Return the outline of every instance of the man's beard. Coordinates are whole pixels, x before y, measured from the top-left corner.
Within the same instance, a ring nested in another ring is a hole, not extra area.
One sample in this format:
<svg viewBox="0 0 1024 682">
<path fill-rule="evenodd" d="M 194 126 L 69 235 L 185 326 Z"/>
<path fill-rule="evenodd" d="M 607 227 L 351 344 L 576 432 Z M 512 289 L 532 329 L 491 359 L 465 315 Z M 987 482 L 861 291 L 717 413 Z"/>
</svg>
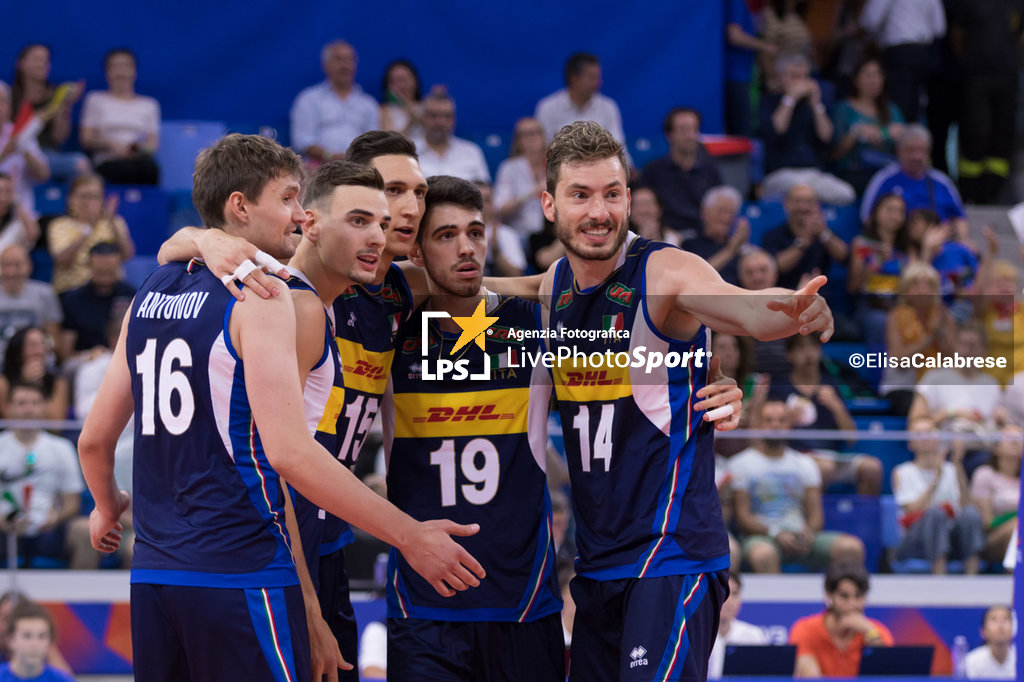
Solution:
<svg viewBox="0 0 1024 682">
<path fill-rule="evenodd" d="M 611 219 L 598 223 L 594 221 L 588 221 L 575 228 L 567 226 L 561 223 L 557 208 L 555 208 L 555 231 L 557 238 L 561 241 L 567 252 L 585 260 L 603 261 L 612 259 L 617 256 L 626 239 L 627 231 L 625 221 L 617 225 Z M 573 241 L 579 230 L 595 227 L 608 227 L 617 232 L 612 241 L 601 247 L 596 246 L 584 248 L 578 247 Z"/>
</svg>

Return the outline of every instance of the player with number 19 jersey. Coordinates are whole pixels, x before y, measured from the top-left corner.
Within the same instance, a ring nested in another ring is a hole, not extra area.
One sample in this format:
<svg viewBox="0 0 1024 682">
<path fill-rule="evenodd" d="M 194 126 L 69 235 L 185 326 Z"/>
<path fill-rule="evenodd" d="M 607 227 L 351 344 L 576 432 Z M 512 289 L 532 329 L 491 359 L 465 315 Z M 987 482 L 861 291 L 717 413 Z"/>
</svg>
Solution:
<svg viewBox="0 0 1024 682">
<path fill-rule="evenodd" d="M 713 425 L 692 409 L 696 391 L 706 385 L 708 361 L 693 361 L 709 349 L 710 332 L 702 325 L 694 338 L 684 342 L 663 336 L 652 324 L 647 310 L 645 272 L 648 255 L 668 245 L 635 237 L 621 250 L 620 263 L 606 281 L 588 290 L 579 289 L 566 258 L 556 265 L 549 320 L 551 330 L 595 331 L 593 340 L 571 332 L 551 340 L 554 353 L 561 345 L 587 353 L 628 353 L 632 361 L 638 348 L 690 357 L 691 361 L 645 373 L 644 369 L 599 366 L 578 367 L 569 362 L 557 364 L 553 371 L 570 475 L 578 544 L 577 574 L 594 580 L 657 577 L 715 572 L 729 567 L 728 542 L 714 480 Z"/>
<path fill-rule="evenodd" d="M 392 549 L 386 605 L 388 618 L 472 622 L 484 621 L 531 622 L 561 611 L 551 527 L 551 505 L 546 483 L 546 424 L 550 393 L 550 377 L 544 366 L 514 368 L 523 353 L 536 353 L 544 348 L 537 338 L 514 341 L 511 329 L 539 329 L 539 305 L 518 299 L 500 299 L 488 293 L 488 315 L 499 318 L 487 334 L 485 344 L 489 359 L 484 370 L 484 352 L 473 342 L 453 356 L 449 355 L 460 335 L 442 331 L 435 320 L 428 320 L 428 360 L 434 368 L 438 359 L 467 360 L 471 373 L 489 372 L 489 380 L 424 380 L 420 309 L 403 330 L 382 415 L 388 460 L 388 497 L 398 507 L 418 520 L 449 518 L 458 523 L 479 523 L 481 532 L 458 540 L 484 567 L 488 574 L 478 587 L 443 598 Z"/>
<path fill-rule="evenodd" d="M 133 301 L 125 348 L 135 399 L 134 525 L 136 536 L 131 574 L 131 583 L 226 588 L 264 588 L 298 585 L 285 523 L 280 479 L 266 458 L 247 398 L 243 364 L 230 339 L 229 319 L 236 300 L 213 274 L 197 261 L 164 265 L 148 277 Z"/>
</svg>

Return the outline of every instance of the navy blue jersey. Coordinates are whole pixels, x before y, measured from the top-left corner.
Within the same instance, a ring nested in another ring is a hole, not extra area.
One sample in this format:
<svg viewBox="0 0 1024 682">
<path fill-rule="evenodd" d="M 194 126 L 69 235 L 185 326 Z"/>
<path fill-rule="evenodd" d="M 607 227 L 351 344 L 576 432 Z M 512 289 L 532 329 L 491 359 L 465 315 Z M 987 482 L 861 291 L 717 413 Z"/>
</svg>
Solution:
<svg viewBox="0 0 1024 682">
<path fill-rule="evenodd" d="M 542 346 L 537 338 L 515 341 L 512 330 L 538 330 L 540 308 L 534 303 L 488 295 L 489 316 L 499 318 L 486 333 L 486 355 L 474 342 L 450 356 L 460 335 L 442 332 L 436 320 L 428 320 L 428 344 L 425 356 L 422 345 L 422 310 L 403 328 L 382 415 L 388 460 L 388 497 L 391 502 L 417 520 L 447 518 L 459 523 L 480 523 L 481 531 L 474 536 L 454 538 L 483 565 L 488 577 L 479 586 L 444 599 L 392 549 L 387 589 L 388 617 L 434 620 L 530 622 L 562 609 L 554 563 L 550 502 L 545 481 L 546 424 L 551 382 L 547 370 L 516 367 L 523 352 L 537 352 Z M 468 361 L 468 366 L 487 378 L 478 380 L 430 380 L 432 362 L 440 358 Z"/>
<path fill-rule="evenodd" d="M 713 425 L 692 409 L 696 392 L 706 384 L 710 332 L 703 326 L 688 342 L 667 338 L 652 325 L 647 307 L 645 273 L 648 256 L 668 245 L 636 237 L 624 248 L 618 268 L 602 283 L 585 291 L 579 288 L 566 258 L 556 265 L 549 327 L 567 332 L 554 335 L 550 345 L 556 353 L 560 347 L 585 353 L 629 353 L 631 366 L 638 355 L 646 359 L 651 352 L 678 353 L 674 367 L 660 366 L 648 374 L 643 367 L 617 367 L 623 363 L 587 362 L 585 367 L 562 362 L 553 367 L 554 383 L 563 430 L 577 530 L 577 574 L 597 580 L 651 577 L 718 571 L 729 566 L 728 543 L 714 479 Z"/>
<path fill-rule="evenodd" d="M 161 266 L 146 279 L 132 304 L 125 349 L 135 403 L 134 480 L 134 524 L 136 536 L 131 579 L 134 583 L 243 588 L 288 586 L 297 583 L 284 517 L 283 498 L 279 477 L 269 464 L 248 402 L 243 363 L 230 341 L 229 320 L 236 301 L 209 270 L 195 261 Z"/>
<path fill-rule="evenodd" d="M 380 401 L 385 391 L 394 353 L 396 335 L 400 326 L 408 319 L 412 309 L 412 295 L 400 268 L 392 263 L 381 285 L 357 285 L 350 287 L 335 300 L 333 307 L 336 324 L 335 341 L 341 357 L 345 386 L 345 401 L 337 419 L 337 447 L 332 450 L 344 464 L 351 466 L 355 464 L 367 435 L 379 410 Z M 355 540 L 347 523 L 328 514 L 321 554 L 330 554 Z"/>
<path fill-rule="evenodd" d="M 338 350 L 334 343 L 333 326 L 329 315 L 325 309 L 325 322 L 322 334 L 323 342 L 323 352 L 315 365 L 308 371 L 303 389 L 304 409 L 308 427 L 316 440 L 330 452 L 336 452 L 339 447 L 337 425 L 345 395 L 343 376 Z M 319 558 L 325 523 L 326 513 L 292 489 L 293 503 L 305 558 L 314 587 L 319 588 Z M 289 289 L 307 291 L 317 296 L 316 291 L 303 275 L 290 267 L 291 274 L 287 282 Z"/>
</svg>

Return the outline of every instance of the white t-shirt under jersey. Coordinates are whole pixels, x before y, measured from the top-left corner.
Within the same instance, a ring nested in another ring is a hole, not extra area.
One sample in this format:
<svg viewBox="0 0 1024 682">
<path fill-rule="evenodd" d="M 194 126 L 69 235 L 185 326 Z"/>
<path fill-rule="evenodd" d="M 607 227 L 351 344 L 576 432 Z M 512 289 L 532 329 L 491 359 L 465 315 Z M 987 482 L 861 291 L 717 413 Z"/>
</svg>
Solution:
<svg viewBox="0 0 1024 682">
<path fill-rule="evenodd" d="M 728 633 L 725 637 L 717 636 L 708 662 L 708 679 L 716 679 L 721 678 L 724 664 L 724 658 L 726 646 L 731 644 L 752 645 L 769 645 L 770 641 L 763 629 L 755 625 L 739 620 L 733 620 Z"/>
</svg>

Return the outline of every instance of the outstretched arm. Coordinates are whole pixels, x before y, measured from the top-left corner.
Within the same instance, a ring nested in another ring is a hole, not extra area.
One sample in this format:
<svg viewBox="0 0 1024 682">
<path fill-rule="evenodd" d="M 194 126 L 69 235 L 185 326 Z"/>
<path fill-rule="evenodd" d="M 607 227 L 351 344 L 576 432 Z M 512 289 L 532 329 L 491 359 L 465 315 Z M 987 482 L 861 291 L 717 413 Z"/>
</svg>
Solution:
<svg viewBox="0 0 1024 682">
<path fill-rule="evenodd" d="M 684 251 L 665 249 L 650 256 L 647 268 L 647 282 L 659 282 L 652 293 L 674 297 L 671 314 L 689 314 L 715 331 L 737 335 L 752 336 L 760 340 L 772 340 L 798 334 L 806 335 L 816 331 L 822 331 L 822 341 L 829 341 L 833 332 L 833 316 L 824 299 L 817 293 L 827 280 L 824 276 L 815 277 L 805 287 L 796 291 L 780 288 L 753 291 L 730 285 L 703 259 Z"/>
</svg>

